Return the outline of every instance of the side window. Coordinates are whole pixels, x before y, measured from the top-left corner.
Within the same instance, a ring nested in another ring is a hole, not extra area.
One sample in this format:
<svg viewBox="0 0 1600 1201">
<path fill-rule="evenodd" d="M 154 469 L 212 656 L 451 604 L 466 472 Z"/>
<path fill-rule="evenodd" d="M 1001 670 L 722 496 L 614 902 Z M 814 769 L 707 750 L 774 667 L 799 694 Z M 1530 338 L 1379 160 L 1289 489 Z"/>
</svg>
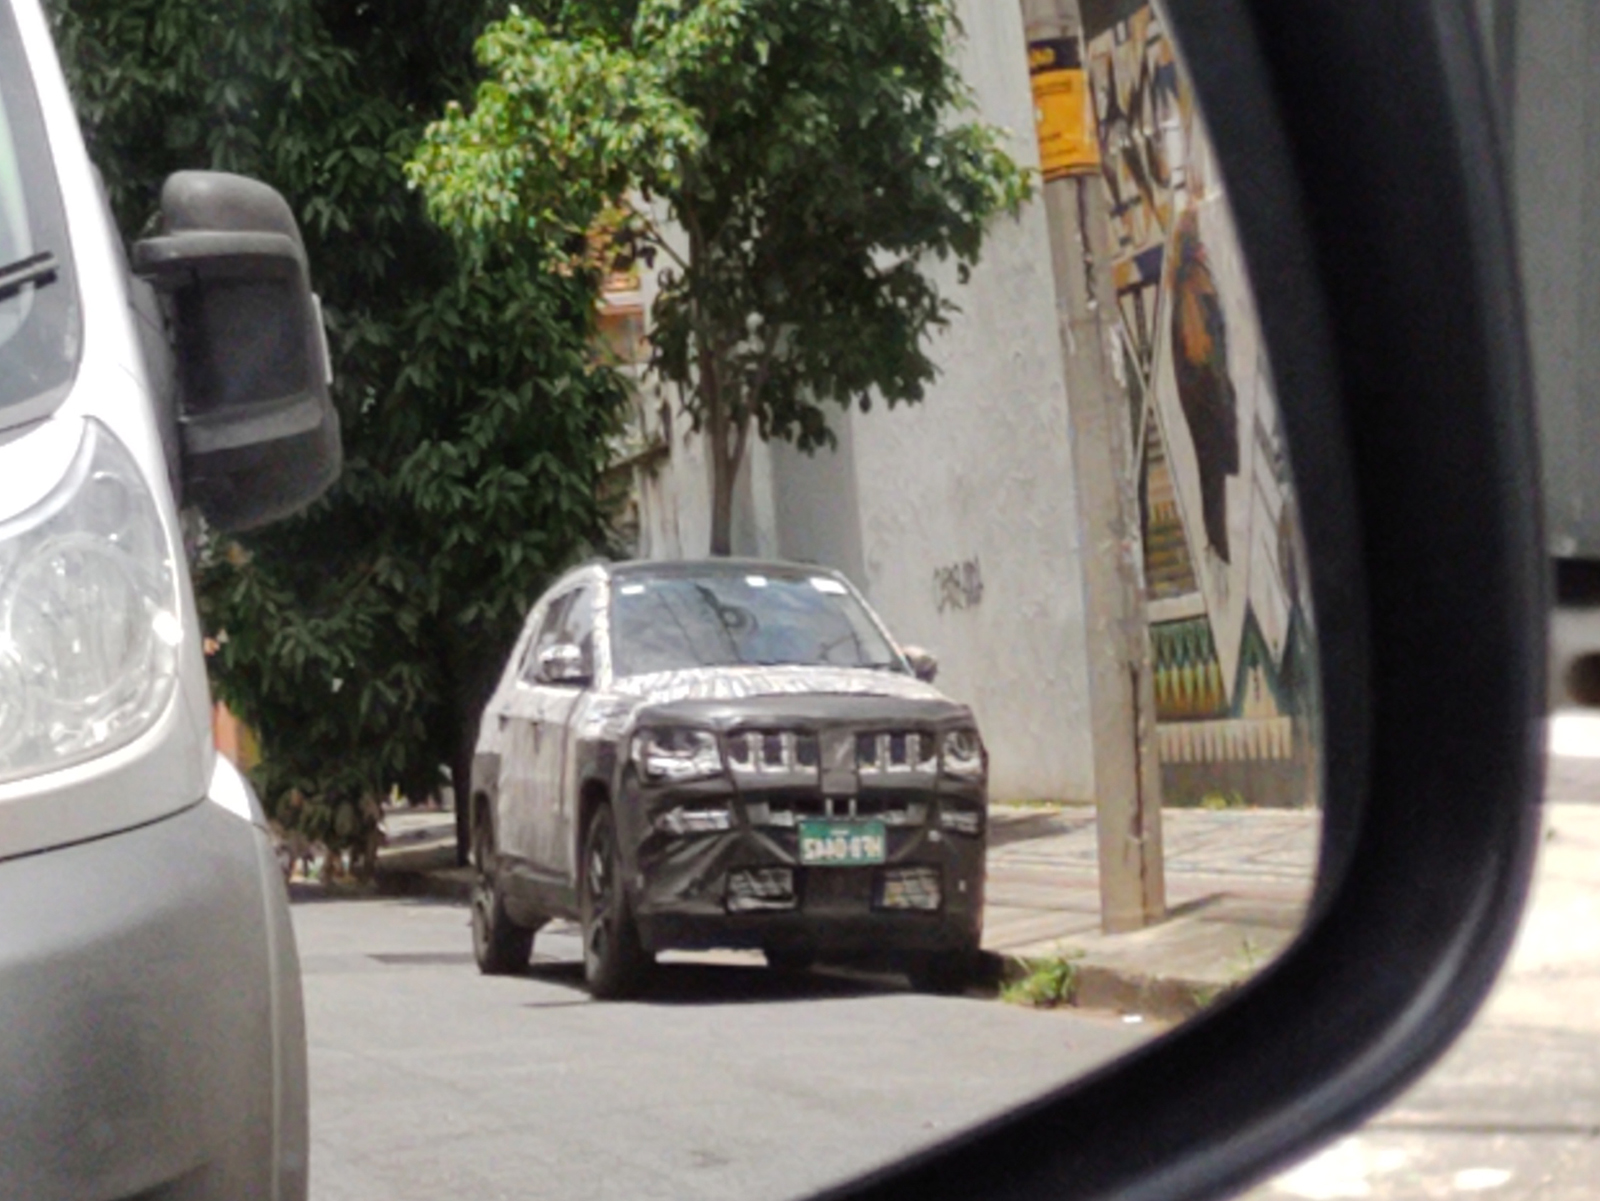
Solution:
<svg viewBox="0 0 1600 1201">
<path fill-rule="evenodd" d="M 577 593 L 573 591 L 553 599 L 547 608 L 544 619 L 537 634 L 529 644 L 519 671 L 520 682 L 527 684 L 537 684 L 540 655 L 543 651 L 561 640 L 559 636 L 568 611 Z"/>
</svg>

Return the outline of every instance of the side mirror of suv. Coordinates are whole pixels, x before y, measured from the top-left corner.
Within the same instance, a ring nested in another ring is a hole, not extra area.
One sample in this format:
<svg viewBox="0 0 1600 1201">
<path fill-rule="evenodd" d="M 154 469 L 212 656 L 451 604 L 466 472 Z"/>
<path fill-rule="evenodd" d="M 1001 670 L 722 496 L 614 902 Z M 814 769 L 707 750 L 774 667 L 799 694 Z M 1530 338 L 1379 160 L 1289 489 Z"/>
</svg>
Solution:
<svg viewBox="0 0 1600 1201">
<path fill-rule="evenodd" d="M 931 684 L 935 679 L 938 671 L 937 657 L 927 649 L 917 646 L 907 646 L 902 649 L 902 654 L 917 679 Z"/>
<path fill-rule="evenodd" d="M 544 683 L 566 685 L 583 685 L 590 682 L 591 676 L 581 647 L 570 643 L 558 643 L 547 648 L 540 654 L 538 672 L 540 681 Z"/>
<path fill-rule="evenodd" d="M 184 171 L 168 177 L 161 194 L 161 233 L 133 245 L 132 265 L 166 297 L 179 371 L 183 504 L 196 506 L 214 526 L 229 531 L 259 526 L 303 508 L 323 492 L 339 474 L 342 456 L 338 419 L 328 391 L 331 375 L 319 301 L 311 289 L 307 260 L 298 225 L 284 197 L 264 183 L 224 172 Z"/>
</svg>

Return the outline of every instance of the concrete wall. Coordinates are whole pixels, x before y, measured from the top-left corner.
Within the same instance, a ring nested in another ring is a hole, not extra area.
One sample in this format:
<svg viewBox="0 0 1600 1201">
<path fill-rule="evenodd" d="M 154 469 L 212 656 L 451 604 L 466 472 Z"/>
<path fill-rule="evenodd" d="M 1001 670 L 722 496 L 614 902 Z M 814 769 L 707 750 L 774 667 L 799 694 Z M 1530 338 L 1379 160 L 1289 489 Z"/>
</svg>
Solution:
<svg viewBox="0 0 1600 1201">
<path fill-rule="evenodd" d="M 942 688 L 975 708 L 991 751 L 992 791 L 997 798 L 1085 798 L 1094 794 L 1077 516 L 1048 240 L 1042 208 L 1035 204 L 1018 219 L 998 222 L 969 286 L 958 288 L 951 271 L 941 279 L 964 309 L 933 347 L 943 374 L 921 406 L 838 418 L 838 451 L 807 457 L 785 447 L 753 447 L 735 522 L 735 550 L 824 563 L 845 571 L 866 593 L 902 642 L 924 645 L 940 656 Z M 1012 152 L 1028 164 L 1038 164 L 1019 6 L 966 0 L 962 15 L 969 34 L 960 65 L 977 96 L 982 118 L 1015 131 Z M 644 488 L 642 553 L 659 557 L 703 554 L 707 545 L 707 468 L 697 444 L 674 428 L 671 459 Z"/>
</svg>

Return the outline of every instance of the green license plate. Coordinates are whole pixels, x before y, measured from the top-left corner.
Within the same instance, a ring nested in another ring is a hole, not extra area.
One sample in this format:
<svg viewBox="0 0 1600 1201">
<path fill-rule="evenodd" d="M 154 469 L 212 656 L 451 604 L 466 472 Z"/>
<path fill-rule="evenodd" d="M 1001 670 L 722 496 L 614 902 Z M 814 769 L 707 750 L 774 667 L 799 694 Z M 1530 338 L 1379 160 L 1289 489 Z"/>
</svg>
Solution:
<svg viewBox="0 0 1600 1201">
<path fill-rule="evenodd" d="M 882 864 L 886 857 L 886 834 L 884 824 L 880 821 L 835 822 L 831 821 L 802 820 L 799 824 L 800 862 L 805 865 L 826 866 L 852 866 Z"/>
</svg>

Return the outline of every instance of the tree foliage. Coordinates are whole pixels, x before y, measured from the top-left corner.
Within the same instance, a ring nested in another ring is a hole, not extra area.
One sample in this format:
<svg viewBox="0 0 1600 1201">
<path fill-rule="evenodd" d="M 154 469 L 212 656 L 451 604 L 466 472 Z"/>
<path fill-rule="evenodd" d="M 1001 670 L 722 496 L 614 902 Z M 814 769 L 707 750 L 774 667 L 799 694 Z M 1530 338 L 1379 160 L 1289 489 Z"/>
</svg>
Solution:
<svg viewBox="0 0 1600 1201">
<path fill-rule="evenodd" d="M 955 308 L 929 268 L 930 260 L 954 259 L 964 283 L 994 215 L 1016 210 L 1029 193 L 1029 179 L 1004 151 L 1004 132 L 969 118 L 972 100 L 953 63 L 960 30 L 950 0 L 543 0 L 489 27 L 476 46 L 488 74 L 469 112 L 451 103 L 408 168 L 439 221 L 477 242 L 567 248 L 606 224 L 608 207 L 631 204 L 631 217 L 606 231 L 624 247 L 661 264 L 652 319 L 652 368 L 679 391 L 694 428 L 708 435 L 713 466 L 713 553 L 728 553 L 733 486 L 749 435 L 787 440 L 808 451 L 833 442 L 826 406 L 920 401 L 936 372 L 927 342 Z"/>
<path fill-rule="evenodd" d="M 326 313 L 347 456 L 342 482 L 304 517 L 234 540 L 206 540 L 196 569 L 202 612 L 217 649 L 210 660 L 215 688 L 259 732 L 264 758 L 258 781 L 270 813 L 334 848 L 372 849 L 376 802 L 394 785 L 418 799 L 437 791 L 442 763 L 466 772 L 478 714 L 529 603 L 552 576 L 604 533 L 595 490 L 624 394 L 591 350 L 598 279 L 593 272 L 555 263 L 531 242 L 462 252 L 428 220 L 401 171 L 430 114 L 471 83 L 473 37 L 493 14 L 489 5 L 458 0 L 54 0 L 53 15 L 85 128 L 124 233 L 133 235 L 155 211 L 160 182 L 172 169 L 201 166 L 258 176 L 282 190 L 299 217 Z"/>
</svg>

